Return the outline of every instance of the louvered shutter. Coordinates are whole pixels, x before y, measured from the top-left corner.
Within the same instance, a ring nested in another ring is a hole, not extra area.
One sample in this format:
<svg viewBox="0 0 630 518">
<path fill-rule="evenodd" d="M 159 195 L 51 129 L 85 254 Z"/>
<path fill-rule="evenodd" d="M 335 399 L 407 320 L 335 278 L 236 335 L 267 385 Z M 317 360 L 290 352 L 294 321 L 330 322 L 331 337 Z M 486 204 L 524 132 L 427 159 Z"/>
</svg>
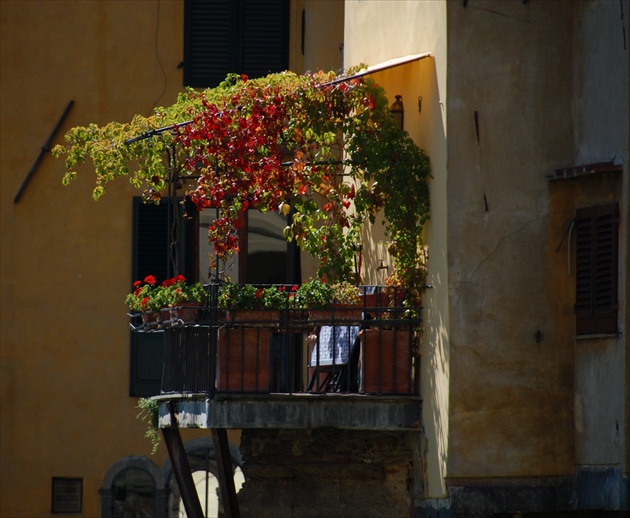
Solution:
<svg viewBox="0 0 630 518">
<path fill-rule="evenodd" d="M 133 203 L 132 281 L 144 279 L 148 275 L 154 275 L 159 283 L 181 272 L 188 280 L 194 280 L 196 271 L 195 261 L 186 259 L 195 258 L 196 241 L 194 237 L 196 235 L 194 223 L 189 223 L 182 218 L 182 210 L 178 200 L 165 198 L 160 205 L 144 204 L 138 196 Z M 164 349 L 164 333 L 142 333 L 131 331 L 130 344 L 130 396 L 146 397 L 160 394 Z M 175 254 L 181 270 L 176 273 L 173 269 L 171 253 Z M 179 234 L 172 235 L 173 223 L 178 223 Z M 176 244 L 171 251 L 171 240 Z"/>
<path fill-rule="evenodd" d="M 576 243 L 576 301 L 575 306 L 577 335 L 617 333 L 617 306 L 618 230 L 618 208 L 617 203 L 584 208 L 577 210 L 575 221 Z"/>
<path fill-rule="evenodd" d="M 134 232 L 132 281 L 144 279 L 148 275 L 154 275 L 159 282 L 171 277 L 169 269 L 169 232 L 167 204 L 153 205 L 144 204 L 140 198 L 134 198 Z"/>
<path fill-rule="evenodd" d="M 237 3 L 232 0 L 186 0 L 185 4 L 184 47 L 184 85 L 195 87 L 209 87 L 218 85 L 226 76 L 227 72 L 234 72 L 233 67 L 236 55 L 236 50 L 233 45 L 235 28 L 234 22 Z"/>
<path fill-rule="evenodd" d="M 201 88 L 217 86 L 230 73 L 246 74 L 250 77 L 260 77 L 272 72 L 279 72 L 288 69 L 289 13 L 289 2 L 285 0 L 185 0 L 184 48 L 184 85 Z"/>
<path fill-rule="evenodd" d="M 285 71 L 288 67 L 289 11 L 289 4 L 284 0 L 243 0 L 241 69 L 239 71 L 250 77 L 262 77 L 271 73 Z"/>
</svg>

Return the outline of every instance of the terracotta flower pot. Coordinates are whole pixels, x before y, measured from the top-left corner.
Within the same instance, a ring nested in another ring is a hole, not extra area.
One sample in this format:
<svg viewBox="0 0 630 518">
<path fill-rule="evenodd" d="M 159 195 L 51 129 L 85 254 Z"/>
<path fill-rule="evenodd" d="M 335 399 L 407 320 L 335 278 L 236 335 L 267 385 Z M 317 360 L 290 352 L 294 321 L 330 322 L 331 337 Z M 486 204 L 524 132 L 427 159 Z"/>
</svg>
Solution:
<svg viewBox="0 0 630 518">
<path fill-rule="evenodd" d="M 366 329 L 359 332 L 360 342 L 360 393 L 407 394 L 413 393 L 413 378 L 410 334 L 409 330 L 394 330 Z"/>
<path fill-rule="evenodd" d="M 201 308 L 200 303 L 196 302 L 183 302 L 170 308 L 169 307 L 170 321 L 180 321 L 186 324 L 194 324 L 199 322 L 200 318 Z"/>
<path fill-rule="evenodd" d="M 150 329 L 158 327 L 161 321 L 159 312 L 150 311 L 142 313 L 142 321 L 145 327 L 146 328 Z"/>
<path fill-rule="evenodd" d="M 330 309 L 318 310 L 309 310 L 309 320 L 322 325 L 332 324 L 334 322 L 361 322 L 363 315 L 363 309 L 361 305 L 343 304 L 331 304 Z"/>
<path fill-rule="evenodd" d="M 227 328 L 219 328 L 218 341 L 217 370 L 216 386 L 218 391 L 266 393 L 270 392 L 269 365 L 269 359 L 270 342 L 273 330 L 260 327 L 243 327 Z"/>
<path fill-rule="evenodd" d="M 249 327 L 269 327 L 267 326 L 276 327 L 281 320 L 280 311 L 274 310 L 263 310 L 244 310 L 228 311 L 226 315 L 226 320 L 235 322 L 242 323 Z"/>
</svg>

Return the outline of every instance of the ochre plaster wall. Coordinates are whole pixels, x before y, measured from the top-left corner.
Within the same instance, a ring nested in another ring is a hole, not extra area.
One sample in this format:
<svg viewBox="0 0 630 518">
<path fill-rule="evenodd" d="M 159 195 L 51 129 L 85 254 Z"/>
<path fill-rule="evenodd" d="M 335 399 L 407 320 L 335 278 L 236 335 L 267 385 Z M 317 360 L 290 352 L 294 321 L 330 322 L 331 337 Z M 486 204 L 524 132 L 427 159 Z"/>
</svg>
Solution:
<svg viewBox="0 0 630 518">
<path fill-rule="evenodd" d="M 570 329 L 557 327 L 556 301 L 563 284 L 552 275 L 553 243 L 547 220 L 550 211 L 545 174 L 551 166 L 572 161 L 571 98 L 567 78 L 571 77 L 571 2 L 540 3 L 529 5 L 512 1 L 502 3 L 500 14 L 493 12 L 494 2 L 477 2 L 468 8 L 448 3 L 449 59 L 448 115 L 449 121 L 449 169 L 448 173 L 450 294 L 451 300 L 451 365 L 449 477 L 510 477 L 572 474 L 573 470 L 573 347 Z"/>
<path fill-rule="evenodd" d="M 131 258 L 131 190 L 124 181 L 110 188 L 107 196 L 97 203 L 91 199 L 92 179 L 89 170 L 68 188 L 61 185 L 64 164 L 47 154 L 17 204 L 13 200 L 40 151 L 70 100 L 75 103 L 53 144 L 62 142 L 63 133 L 72 126 L 128 119 L 135 113 L 148 114 L 154 105 L 171 103 L 182 86 L 181 76 L 183 3 L 176 1 L 147 2 L 1 1 L 0 5 L 2 33 L 1 48 L 2 76 L 1 80 L 2 302 L 2 461 L 2 517 L 48 516 L 51 508 L 51 476 L 82 477 L 84 485 L 83 516 L 99 516 L 99 488 L 107 468 L 119 458 L 128 455 L 150 455 L 150 443 L 143 437 L 145 425 L 137 418 L 136 399 L 128 396 L 129 360 L 129 334 L 123 295 L 129 290 Z M 160 466 L 165 457 L 164 446 L 151 460 Z"/>
<path fill-rule="evenodd" d="M 121 457 L 141 454 L 160 466 L 167 457 L 164 446 L 151 458 L 149 442 L 144 438 L 145 424 L 137 419 L 137 399 L 129 397 L 129 328 L 124 297 L 130 288 L 132 196 L 139 194 L 124 179 L 111 185 L 99 203 L 92 200 L 93 177 L 89 165 L 81 169 L 78 180 L 66 188 L 61 185 L 64 163 L 46 154 L 17 204 L 12 202 L 69 101 L 75 102 L 52 145 L 62 142 L 64 132 L 73 126 L 129 120 L 134 114 L 150 115 L 154 107 L 171 104 L 182 89 L 183 29 L 184 1 L 176 0 L 86 2 L 82 0 L 37 1 L 4 0 L 0 3 L 1 35 L 1 233 L 2 285 L 1 306 L 2 382 L 1 516 L 30 518 L 50 515 L 51 476 L 82 477 L 84 482 L 83 516 L 99 516 L 99 489 L 107 469 Z M 291 1 L 290 68 L 302 73 L 307 68 L 338 69 L 341 65 L 343 2 L 299 1 Z M 306 11 L 305 53 L 301 51 L 301 9 Z M 208 434 L 183 430 L 184 441 Z M 230 441 L 239 443 L 238 432 L 230 434 Z"/>
<path fill-rule="evenodd" d="M 52 145 L 62 142 L 64 132 L 73 126 L 129 120 L 135 113 L 149 115 L 154 106 L 171 104 L 182 89 L 183 29 L 183 4 L 182 0 L 113 1 L 103 2 L 76 0 L 40 1 L 3 0 L 0 4 L 1 34 L 1 255 L 2 437 L 1 516 L 29 518 L 51 514 L 51 476 L 83 477 L 84 483 L 83 516 L 99 516 L 99 489 L 108 467 L 122 456 L 144 455 L 160 466 L 167 456 L 163 445 L 155 456 L 150 458 L 150 443 L 143 437 L 146 425 L 137 419 L 137 399 L 128 396 L 129 362 L 129 330 L 124 297 L 130 288 L 132 196 L 137 194 L 124 179 L 108 187 L 108 194 L 97 203 L 92 200 L 93 179 L 89 166 L 83 168 L 78 180 L 67 187 L 61 186 L 64 164 L 47 154 L 17 204 L 13 200 L 69 101 L 75 102 Z M 319 60 L 317 48 L 308 49 L 303 60 L 326 69 L 339 68 L 340 21 L 334 23 L 338 34 L 327 41 L 325 58 Z M 314 14 L 309 37 L 312 42 L 324 17 Z M 327 7 L 329 16 L 340 17 L 344 7 L 332 2 Z M 295 46 L 290 47 L 290 63 L 302 72 Z M 291 18 L 304 3 L 313 10 L 319 2 L 293 2 Z M 298 31 L 292 27 L 292 45 L 299 45 Z M 184 442 L 201 434 L 183 432 Z"/>
<path fill-rule="evenodd" d="M 627 168 L 623 174 L 549 184 L 544 175 L 561 166 L 627 157 L 627 60 L 618 23 L 619 6 L 604 2 L 566 2 L 542 3 L 502 2 L 500 10 L 492 1 L 477 1 L 465 8 L 459 3 L 448 3 L 449 59 L 448 117 L 449 121 L 449 251 L 451 312 L 451 380 L 449 477 L 501 477 L 573 475 L 576 463 L 621 463 L 624 449 L 624 395 L 627 384 L 626 339 L 597 340 L 597 344 L 574 340 L 574 278 L 567 273 L 567 243 L 559 247 L 576 208 L 617 199 L 622 207 L 622 229 L 627 227 Z M 627 231 L 622 231 L 619 286 L 627 286 Z M 620 321 L 628 319 L 623 295 L 620 291 Z"/>
</svg>

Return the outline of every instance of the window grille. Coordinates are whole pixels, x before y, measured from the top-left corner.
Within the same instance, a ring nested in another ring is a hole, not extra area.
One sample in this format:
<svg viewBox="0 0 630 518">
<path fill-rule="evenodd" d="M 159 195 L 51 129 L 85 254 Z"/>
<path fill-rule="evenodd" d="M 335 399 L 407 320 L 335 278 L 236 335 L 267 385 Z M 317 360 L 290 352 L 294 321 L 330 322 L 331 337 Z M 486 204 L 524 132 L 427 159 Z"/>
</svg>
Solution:
<svg viewBox="0 0 630 518">
<path fill-rule="evenodd" d="M 83 482 L 82 478 L 53 477 L 52 482 L 52 513 L 61 513 L 66 514 L 82 512 L 82 498 Z"/>
</svg>

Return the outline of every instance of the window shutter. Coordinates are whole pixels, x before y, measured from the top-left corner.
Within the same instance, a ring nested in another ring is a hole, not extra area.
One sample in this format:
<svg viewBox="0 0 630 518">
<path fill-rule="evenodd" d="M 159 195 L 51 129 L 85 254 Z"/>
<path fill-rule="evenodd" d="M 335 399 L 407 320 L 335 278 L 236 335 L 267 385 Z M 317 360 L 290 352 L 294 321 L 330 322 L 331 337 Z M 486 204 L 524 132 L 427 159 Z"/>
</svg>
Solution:
<svg viewBox="0 0 630 518">
<path fill-rule="evenodd" d="M 137 332 L 131 331 L 130 368 L 130 380 L 129 395 L 136 397 L 148 397 L 160 394 L 161 390 L 164 353 L 164 333 L 160 332 Z"/>
<path fill-rule="evenodd" d="M 593 221 L 591 209 L 581 209 L 576 215 L 575 227 L 576 237 L 576 298 L 575 311 L 578 319 L 584 320 L 593 318 L 592 275 L 594 263 L 594 249 L 593 230 L 592 225 Z"/>
<path fill-rule="evenodd" d="M 228 72 L 234 72 L 233 67 L 236 49 L 232 45 L 235 28 L 233 22 L 235 15 L 236 3 L 231 0 L 187 0 L 185 4 L 184 35 L 184 84 L 193 87 L 205 87 L 216 86 L 225 79 Z"/>
<path fill-rule="evenodd" d="M 616 203 L 579 209 L 576 213 L 575 225 L 576 235 L 576 331 L 577 335 L 617 333 L 617 289 L 618 245 L 618 208 Z"/>
<path fill-rule="evenodd" d="M 242 66 L 241 71 L 249 77 L 262 77 L 270 73 L 281 72 L 288 68 L 289 14 L 289 4 L 284 0 L 243 0 L 242 39 Z"/>
<path fill-rule="evenodd" d="M 132 281 L 144 279 L 148 275 L 154 275 L 159 283 L 181 272 L 190 281 L 197 279 L 196 220 L 186 221 L 182 216 L 183 211 L 178 199 L 164 198 L 159 205 L 144 204 L 140 197 L 135 197 L 133 204 Z M 129 392 L 130 396 L 146 397 L 160 394 L 164 351 L 164 333 L 146 333 L 131 331 L 130 344 L 130 379 Z M 175 273 L 171 259 L 171 252 L 176 255 L 180 271 Z M 175 233 L 173 249 L 171 251 L 172 230 L 174 223 L 179 231 Z"/>
<path fill-rule="evenodd" d="M 171 277 L 169 265 L 169 232 L 167 204 L 153 205 L 144 204 L 141 198 L 135 197 L 134 202 L 134 223 L 133 248 L 134 254 L 132 272 L 132 281 L 144 279 L 147 275 L 154 275 L 159 282 Z"/>
<path fill-rule="evenodd" d="M 246 74 L 251 77 L 258 77 L 266 75 L 270 72 L 278 72 L 288 69 L 289 15 L 289 1 L 283 0 L 185 0 L 184 37 L 184 85 L 200 88 L 217 86 L 230 73 Z"/>
</svg>

